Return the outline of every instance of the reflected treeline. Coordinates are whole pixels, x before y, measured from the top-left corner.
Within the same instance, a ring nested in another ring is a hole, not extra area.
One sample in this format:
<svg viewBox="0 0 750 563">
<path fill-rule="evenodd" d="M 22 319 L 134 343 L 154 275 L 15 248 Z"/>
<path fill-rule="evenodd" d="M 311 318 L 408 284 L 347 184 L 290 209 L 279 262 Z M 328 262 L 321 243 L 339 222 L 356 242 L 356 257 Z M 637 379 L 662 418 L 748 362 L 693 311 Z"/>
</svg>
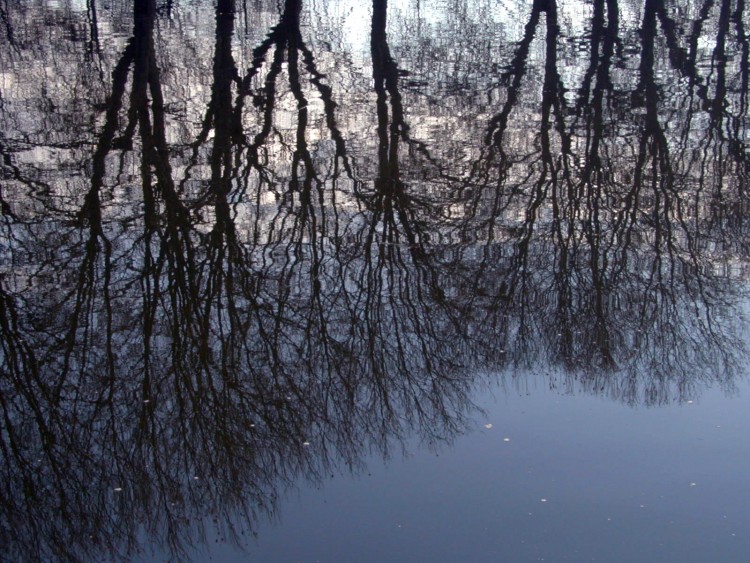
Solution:
<svg viewBox="0 0 750 563">
<path fill-rule="evenodd" d="M 518 8 L 526 20 L 476 24 L 471 1 L 454 12 L 453 30 L 513 28 L 519 40 L 476 50 L 486 61 L 459 52 L 449 77 L 423 67 L 440 52 L 408 57 L 410 37 L 393 36 L 394 27 L 422 30 L 413 39 L 423 49 L 442 48 L 422 36 L 430 26 L 374 0 L 365 26 L 369 48 L 346 54 L 343 39 L 327 42 L 314 9 L 299 0 L 269 3 L 234 0 L 180 3 L 137 0 L 114 7 L 92 0 L 82 10 L 69 3 L 23 5 L 0 1 L 3 70 L 0 109 L 2 165 L 0 259 L 0 408 L 3 417 L 0 539 L 9 560 L 128 557 L 155 540 L 179 556 L 212 527 L 235 542 L 252 533 L 258 518 L 273 513 L 278 495 L 301 478 L 322 479 L 333 471 L 358 467 L 371 451 L 387 455 L 415 434 L 428 443 L 449 439 L 464 428 L 479 370 L 509 373 L 520 367 L 550 371 L 550 384 L 605 394 L 634 405 L 682 401 L 714 382 L 729 386 L 741 363 L 740 317 L 747 265 L 747 104 L 750 49 L 743 1 L 722 0 L 686 6 L 647 0 L 639 14 L 615 0 L 582 4 L 544 0 Z M 46 40 L 32 41 L 49 22 L 64 22 Z"/>
<path fill-rule="evenodd" d="M 529 364 L 540 360 L 583 378 L 584 387 L 629 401 L 663 402 L 673 393 L 684 397 L 702 376 L 710 380 L 733 372 L 736 346 L 734 311 L 744 275 L 746 233 L 740 219 L 728 230 L 725 212 L 742 218 L 746 197 L 742 179 L 747 172 L 746 151 L 736 122 L 746 118 L 743 87 L 730 97 L 723 85 L 727 64 L 741 71 L 748 65 L 744 49 L 734 49 L 732 55 L 698 52 L 698 39 L 689 35 L 683 47 L 676 39 L 676 23 L 661 2 L 646 2 L 637 35 L 622 29 L 618 2 L 594 2 L 590 12 L 588 52 L 579 53 L 581 79 L 577 90 L 567 89 L 562 78 L 566 60 L 560 60 L 562 34 L 556 2 L 535 2 L 508 67 L 500 77 L 501 100 L 483 135 L 483 146 L 468 175 L 456 183 L 462 195 L 456 226 L 457 239 L 472 241 L 454 249 L 460 263 L 471 263 L 459 288 L 483 342 L 514 363 Z M 717 49 L 724 48 L 727 34 L 740 39 L 744 6 L 739 4 L 730 18 L 721 16 L 711 27 L 699 20 L 690 27 L 693 34 L 715 34 Z M 716 65 L 700 73 L 695 61 L 702 55 Z M 544 62 L 530 63 L 536 41 Z M 725 16 L 731 10 L 728 1 L 720 9 Z M 628 376 L 612 377 L 612 370 Z"/>
</svg>

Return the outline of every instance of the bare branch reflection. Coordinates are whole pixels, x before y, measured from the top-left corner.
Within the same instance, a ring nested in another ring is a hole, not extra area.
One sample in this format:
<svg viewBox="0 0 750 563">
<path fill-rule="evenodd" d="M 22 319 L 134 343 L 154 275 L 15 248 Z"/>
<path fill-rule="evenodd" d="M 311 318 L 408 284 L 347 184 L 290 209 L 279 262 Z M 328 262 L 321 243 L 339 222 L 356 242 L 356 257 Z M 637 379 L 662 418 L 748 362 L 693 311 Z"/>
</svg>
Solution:
<svg viewBox="0 0 750 563">
<path fill-rule="evenodd" d="M 529 366 L 545 373 L 550 386 L 606 395 L 625 403 L 653 405 L 686 400 L 712 384 L 730 388 L 744 361 L 742 313 L 748 275 L 748 88 L 750 51 L 743 0 L 708 0 L 697 6 L 647 0 L 637 14 L 622 2 L 541 0 L 515 6 L 521 21 L 499 20 L 470 0 L 459 6 L 449 28 L 373 0 L 359 48 L 321 5 L 294 0 L 101 3 L 23 6 L 0 0 L 0 158 L 0 411 L 4 426 L 0 436 L 0 540 L 10 560 L 128 559 L 150 544 L 166 545 L 177 559 L 217 529 L 219 537 L 239 543 L 275 510 L 284 492 L 306 478 L 319 483 L 338 471 L 357 471 L 371 452 L 387 457 L 417 438 L 433 446 L 465 430 L 474 393 L 487 373 L 517 377 Z"/>
</svg>

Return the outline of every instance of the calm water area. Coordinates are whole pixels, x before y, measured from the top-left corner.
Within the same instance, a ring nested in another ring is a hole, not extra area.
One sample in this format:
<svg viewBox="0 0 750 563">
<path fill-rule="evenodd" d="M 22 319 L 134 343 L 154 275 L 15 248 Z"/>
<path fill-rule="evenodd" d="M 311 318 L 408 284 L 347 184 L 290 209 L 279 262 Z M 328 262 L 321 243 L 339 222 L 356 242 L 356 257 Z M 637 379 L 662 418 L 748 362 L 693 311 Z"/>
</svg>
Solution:
<svg viewBox="0 0 750 563">
<path fill-rule="evenodd" d="M 514 562 L 750 562 L 750 392 L 748 347 L 750 303 L 750 13 L 743 0 L 0 0 L 0 561 Z"/>
</svg>

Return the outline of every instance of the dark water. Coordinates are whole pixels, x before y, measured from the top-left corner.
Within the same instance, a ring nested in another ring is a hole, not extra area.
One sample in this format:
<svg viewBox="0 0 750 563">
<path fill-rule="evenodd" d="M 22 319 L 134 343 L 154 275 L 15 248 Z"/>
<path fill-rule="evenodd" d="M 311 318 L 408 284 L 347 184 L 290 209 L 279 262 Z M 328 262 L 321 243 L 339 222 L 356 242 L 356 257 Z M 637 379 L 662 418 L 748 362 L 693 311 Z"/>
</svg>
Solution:
<svg viewBox="0 0 750 563">
<path fill-rule="evenodd" d="M 750 413 L 746 347 L 750 254 L 749 117 L 750 44 L 745 0 L 661 1 L 420 1 L 112 0 L 0 0 L 0 343 L 0 556 L 8 560 L 507 561 L 747 561 L 750 556 Z"/>
</svg>

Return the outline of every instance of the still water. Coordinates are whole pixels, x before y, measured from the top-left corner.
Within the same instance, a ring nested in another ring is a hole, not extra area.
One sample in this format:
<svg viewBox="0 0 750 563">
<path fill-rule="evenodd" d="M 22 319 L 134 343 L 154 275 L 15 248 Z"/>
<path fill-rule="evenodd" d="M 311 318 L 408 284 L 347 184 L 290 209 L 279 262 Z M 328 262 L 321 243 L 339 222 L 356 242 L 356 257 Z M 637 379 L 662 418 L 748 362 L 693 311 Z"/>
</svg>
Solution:
<svg viewBox="0 0 750 563">
<path fill-rule="evenodd" d="M 575 0 L 312 1 L 294 0 L 0 0 L 0 414 L 0 556 L 10 560 L 439 561 L 747 561 L 750 557 L 750 391 L 747 354 L 750 229 L 747 8 L 742 0 L 669 1 Z"/>
</svg>

